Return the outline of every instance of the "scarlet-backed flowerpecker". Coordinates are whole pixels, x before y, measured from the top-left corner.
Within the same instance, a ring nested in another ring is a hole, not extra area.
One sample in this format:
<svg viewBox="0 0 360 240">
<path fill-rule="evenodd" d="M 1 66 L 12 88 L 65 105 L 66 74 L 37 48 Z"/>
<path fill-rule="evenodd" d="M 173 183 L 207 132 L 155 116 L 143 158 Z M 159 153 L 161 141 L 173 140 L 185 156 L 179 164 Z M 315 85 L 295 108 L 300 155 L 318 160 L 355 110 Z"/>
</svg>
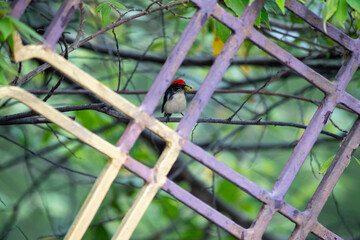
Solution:
<svg viewBox="0 0 360 240">
<path fill-rule="evenodd" d="M 181 79 L 178 79 L 171 83 L 171 84 L 167 89 L 164 96 L 163 101 L 162 108 L 162 112 L 164 112 L 164 116 L 167 117 L 167 122 L 169 121 L 169 117 L 174 113 L 182 113 L 186 106 L 186 91 L 192 91 L 194 87 L 185 84 L 185 81 Z"/>
</svg>

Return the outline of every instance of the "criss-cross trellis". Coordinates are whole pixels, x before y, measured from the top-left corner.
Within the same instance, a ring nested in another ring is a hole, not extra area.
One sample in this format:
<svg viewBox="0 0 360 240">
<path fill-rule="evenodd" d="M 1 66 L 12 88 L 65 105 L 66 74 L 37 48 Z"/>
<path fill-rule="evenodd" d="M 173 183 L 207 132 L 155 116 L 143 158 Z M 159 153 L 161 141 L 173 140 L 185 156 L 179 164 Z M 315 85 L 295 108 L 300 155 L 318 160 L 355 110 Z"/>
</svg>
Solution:
<svg viewBox="0 0 360 240">
<path fill-rule="evenodd" d="M 52 50 L 62 33 L 80 1 L 65 0 L 44 35 L 46 41 L 41 45 L 23 45 L 19 36 L 15 36 L 14 60 L 18 62 L 36 58 L 45 61 L 132 119 L 115 147 L 26 91 L 16 87 L 0 87 L 0 98 L 13 98 L 18 100 L 75 136 L 85 143 L 107 156 L 109 160 L 96 181 L 64 239 L 81 239 L 122 166 L 146 181 L 144 185 L 113 236 L 113 239 L 129 239 L 157 192 L 161 189 L 234 236 L 241 239 L 260 239 L 277 211 L 296 224 L 290 239 L 305 239 L 310 232 L 323 239 L 342 239 L 323 226 L 317 219 L 331 192 L 360 142 L 360 120 L 355 122 L 350 132 L 344 140 L 336 156 L 303 213 L 285 202 L 284 197 L 324 126 L 330 117 L 336 105 L 340 103 L 346 106 L 356 113 L 360 115 L 360 101 L 349 94 L 345 90 L 358 66 L 360 59 L 360 39 L 352 39 L 328 23 L 325 33 L 321 19 L 295 0 L 286 0 L 286 8 L 335 41 L 351 53 L 336 75 L 335 80 L 331 82 L 265 37 L 253 27 L 254 21 L 267 0 L 256 0 L 247 7 L 240 18 L 236 18 L 218 5 L 216 0 L 192 0 L 198 8 L 150 89 L 140 107 L 135 106 L 59 55 Z M 265 190 L 229 167 L 198 146 L 187 139 L 189 134 L 240 47 L 246 38 L 322 91 L 325 96 L 293 151 L 281 174 L 270 192 Z M 175 132 L 151 116 L 163 94 L 173 78 L 202 27 L 211 15 L 232 30 L 231 34 L 207 75 Z M 166 177 L 181 151 L 198 161 L 264 204 L 250 228 L 242 227 L 191 194 Z M 166 142 L 166 147 L 159 158 L 154 168 L 150 169 L 128 155 L 130 150 L 141 133 L 146 128 L 158 135 Z M 14 2 L 12 16 L 20 18 L 30 1 L 20 0 Z"/>
</svg>

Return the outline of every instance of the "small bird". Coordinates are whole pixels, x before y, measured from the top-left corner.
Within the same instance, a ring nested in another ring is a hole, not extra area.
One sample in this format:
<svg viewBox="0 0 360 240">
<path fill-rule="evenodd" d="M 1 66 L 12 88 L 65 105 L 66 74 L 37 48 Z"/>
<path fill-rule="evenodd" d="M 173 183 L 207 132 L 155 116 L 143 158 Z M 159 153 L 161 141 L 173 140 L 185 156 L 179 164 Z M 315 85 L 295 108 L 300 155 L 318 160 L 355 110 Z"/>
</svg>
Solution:
<svg viewBox="0 0 360 240">
<path fill-rule="evenodd" d="M 180 79 L 176 79 L 178 80 L 173 81 L 166 91 L 163 100 L 162 108 L 161 112 L 163 113 L 164 111 L 164 116 L 167 117 L 167 123 L 172 113 L 182 113 L 186 106 L 186 91 L 191 91 L 194 89 L 192 86 L 186 85 L 184 80 Z"/>
</svg>

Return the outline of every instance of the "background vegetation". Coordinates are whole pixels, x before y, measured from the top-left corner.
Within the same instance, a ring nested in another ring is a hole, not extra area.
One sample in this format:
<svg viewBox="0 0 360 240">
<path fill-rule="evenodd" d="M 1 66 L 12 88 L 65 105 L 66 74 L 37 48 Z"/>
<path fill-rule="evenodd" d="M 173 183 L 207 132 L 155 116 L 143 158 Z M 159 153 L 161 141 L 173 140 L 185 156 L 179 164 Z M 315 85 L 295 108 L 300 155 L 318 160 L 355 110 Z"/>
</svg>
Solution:
<svg viewBox="0 0 360 240">
<path fill-rule="evenodd" d="M 322 98 L 323 94 L 300 77 L 285 68 L 257 47 L 246 41 L 239 50 L 236 58 L 212 97 L 191 135 L 191 140 L 237 171 L 267 190 L 271 189 Z M 106 163 L 106 158 L 61 129 L 35 114 L 17 101 L 2 99 L 0 106 L 0 239 L 62 239 L 100 171 Z M 196 9 L 189 1 L 92 1 L 84 1 L 71 20 L 56 48 L 57 52 L 62 54 L 70 61 L 136 105 L 140 105 L 145 95 Z M 10 60 L 12 31 L 19 30 L 25 42 L 35 42 L 39 40 L 62 2 L 36 0 L 31 2 L 19 22 L 7 16 L 9 3 L 1 2 L 0 47 L 0 80 L 2 85 L 16 85 L 31 92 L 108 141 L 115 144 L 124 130 L 128 119 L 51 67 L 35 59 L 14 65 Z M 284 8 L 284 0 L 269 1 L 256 23 L 259 31 L 332 81 L 347 55 L 345 50 Z M 261 206 L 259 202 L 184 154 L 181 155 L 168 176 L 181 186 L 245 227 L 255 218 Z M 232 239 L 234 238 L 163 192 L 159 192 L 135 231 L 132 239 Z M 303 211 L 327 169 L 325 163 L 335 155 L 342 140 L 358 116 L 340 105 L 335 111 L 286 196 L 286 202 Z M 345 171 L 319 217 L 322 224 L 346 239 L 360 239 L 360 211 L 358 205 L 360 198 L 358 187 L 360 169 L 355 158 Z M 141 179 L 122 169 L 83 239 L 110 239 L 143 184 Z M 219 53 L 231 31 L 211 17 L 205 25 L 176 75 L 197 89 L 205 77 L 215 56 Z M 360 7 L 357 0 L 329 0 L 325 2 L 310 0 L 305 3 L 310 9 L 354 38 L 359 37 Z M 153 166 L 163 148 L 163 142 L 150 132 L 145 131 L 130 152 L 131 156 L 149 166 Z M 277 213 L 266 232 L 264 239 L 287 239 L 296 225 Z M 219 3 L 235 16 L 240 16 L 248 1 L 219 1 Z M 359 70 L 346 90 L 359 99 Z M 174 115 L 174 122 L 166 124 L 175 129 L 181 115 Z M 163 121 L 159 103 L 154 115 Z M 249 125 L 240 120 L 257 120 Z M 354 155 L 358 159 L 360 154 L 357 150 Z"/>
</svg>

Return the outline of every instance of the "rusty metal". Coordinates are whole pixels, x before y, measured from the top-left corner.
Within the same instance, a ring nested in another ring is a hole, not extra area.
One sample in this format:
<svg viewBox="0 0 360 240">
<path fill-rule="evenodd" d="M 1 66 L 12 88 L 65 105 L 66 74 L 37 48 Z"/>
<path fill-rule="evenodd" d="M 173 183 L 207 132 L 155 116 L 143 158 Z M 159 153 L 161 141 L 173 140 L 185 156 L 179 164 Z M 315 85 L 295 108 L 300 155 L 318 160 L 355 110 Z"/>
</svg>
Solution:
<svg viewBox="0 0 360 240">
<path fill-rule="evenodd" d="M 264 36 L 252 26 L 266 0 L 255 0 L 244 12 L 240 18 L 236 18 L 218 5 L 216 0 L 193 0 L 198 8 L 150 89 L 140 107 L 136 107 L 93 78 L 52 51 L 79 2 L 66 0 L 45 33 L 46 42 L 42 45 L 33 45 L 23 46 L 20 39 L 15 35 L 14 61 L 24 61 L 28 59 L 37 58 L 47 62 L 76 82 L 131 118 L 131 121 L 115 146 L 98 137 L 29 93 L 14 87 L 0 87 L 0 98 L 13 98 L 19 100 L 51 121 L 71 133 L 90 146 L 109 157 L 109 161 L 98 178 L 67 234 L 65 239 L 80 239 L 84 234 L 120 168 L 124 167 L 143 179 L 145 183 L 132 206 L 125 216 L 112 239 L 129 239 L 157 192 L 162 189 L 187 206 L 239 239 L 261 239 L 275 213 L 278 212 L 296 224 L 290 239 L 305 239 L 310 232 L 323 239 L 343 239 L 319 223 L 317 218 L 335 185 L 360 142 L 360 120 L 356 121 L 348 135 L 344 140 L 333 162 L 304 211 L 300 211 L 287 203 L 284 197 L 337 104 L 343 104 L 360 115 L 360 101 L 346 92 L 346 88 L 359 65 L 360 59 L 360 40 L 349 37 L 328 23 L 325 32 L 321 19 L 295 0 L 286 0 L 286 8 L 306 21 L 314 28 L 331 38 L 351 53 L 336 75 L 335 80 L 331 82 Z M 249 40 L 309 82 L 324 93 L 323 99 L 271 191 L 267 191 L 232 169 L 198 146 L 187 139 L 189 134 L 226 71 L 245 38 Z M 154 110 L 200 31 L 211 15 L 232 29 L 232 33 L 213 64 L 175 132 L 152 117 Z M 251 226 L 247 228 L 239 225 L 171 181 L 167 175 L 181 151 L 182 151 L 264 204 Z M 148 168 L 128 154 L 140 134 L 146 128 L 158 135 L 166 142 L 166 147 L 154 168 Z M 19 0 L 14 2 L 12 16 L 20 18 L 29 1 Z"/>
</svg>

